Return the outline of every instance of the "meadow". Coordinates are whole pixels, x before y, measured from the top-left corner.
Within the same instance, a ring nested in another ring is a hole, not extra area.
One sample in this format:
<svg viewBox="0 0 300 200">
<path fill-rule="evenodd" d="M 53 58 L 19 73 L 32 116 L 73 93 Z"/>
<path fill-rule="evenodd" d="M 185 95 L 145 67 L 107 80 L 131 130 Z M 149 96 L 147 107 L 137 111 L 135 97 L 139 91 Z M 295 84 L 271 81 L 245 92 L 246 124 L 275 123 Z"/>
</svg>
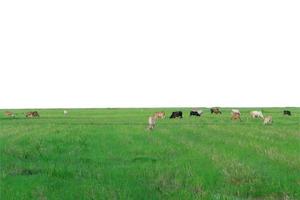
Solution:
<svg viewBox="0 0 300 200">
<path fill-rule="evenodd" d="M 201 118 L 188 116 L 189 108 L 141 109 L 68 109 L 68 116 L 63 116 L 63 109 L 38 109 L 41 118 L 31 119 L 26 119 L 23 113 L 28 110 L 10 110 L 17 114 L 16 118 L 10 118 L 1 114 L 6 110 L 0 110 L 0 196 L 1 200 L 42 199 L 137 199 L 211 199 L 220 200 L 255 199 L 259 200 L 300 199 L 300 108 L 289 108 L 293 116 L 282 116 L 283 108 L 262 108 L 264 115 L 273 115 L 273 125 L 264 125 L 260 119 L 250 119 L 249 113 L 253 108 L 241 108 L 242 122 L 230 120 L 230 108 L 222 109 L 223 115 L 210 114 L 209 109 L 203 108 L 204 114 Z M 149 132 L 146 128 L 148 116 L 157 111 L 165 111 L 167 115 L 166 119 L 159 120 L 154 130 Z M 169 119 L 171 111 L 183 110 L 183 119 Z"/>
</svg>

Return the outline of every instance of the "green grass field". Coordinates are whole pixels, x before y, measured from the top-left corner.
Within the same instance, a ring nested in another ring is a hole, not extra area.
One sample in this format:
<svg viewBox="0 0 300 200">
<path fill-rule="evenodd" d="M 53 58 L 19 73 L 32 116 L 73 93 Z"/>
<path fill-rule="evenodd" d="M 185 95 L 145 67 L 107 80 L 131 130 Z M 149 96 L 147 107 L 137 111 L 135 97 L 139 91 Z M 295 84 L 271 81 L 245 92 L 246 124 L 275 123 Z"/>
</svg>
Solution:
<svg viewBox="0 0 300 200">
<path fill-rule="evenodd" d="M 36 119 L 26 119 L 23 114 L 27 110 L 12 110 L 18 114 L 14 120 L 1 114 L 6 110 L 1 110 L 0 123 L 0 162 L 1 172 L 0 176 L 1 200 L 42 199 L 138 199 L 262 199 L 300 199 L 300 108 L 288 108 L 293 112 L 291 117 L 282 115 L 283 108 L 266 108 L 262 110 L 265 115 L 272 115 L 274 121 L 273 125 L 264 126 L 260 119 L 250 119 L 248 112 L 255 109 L 241 109 L 243 122 L 230 121 L 230 109 L 222 109 L 223 115 L 211 115 L 207 109 L 203 109 L 205 114 L 200 118 L 191 118 L 187 115 L 190 109 L 169 109 L 70 109 L 68 116 L 63 116 L 63 109 L 39 110 L 40 118 Z M 146 130 L 148 116 L 156 111 L 165 111 L 168 117 L 175 110 L 184 110 L 184 119 L 171 119 L 167 118 L 159 121 L 152 132 Z"/>
</svg>

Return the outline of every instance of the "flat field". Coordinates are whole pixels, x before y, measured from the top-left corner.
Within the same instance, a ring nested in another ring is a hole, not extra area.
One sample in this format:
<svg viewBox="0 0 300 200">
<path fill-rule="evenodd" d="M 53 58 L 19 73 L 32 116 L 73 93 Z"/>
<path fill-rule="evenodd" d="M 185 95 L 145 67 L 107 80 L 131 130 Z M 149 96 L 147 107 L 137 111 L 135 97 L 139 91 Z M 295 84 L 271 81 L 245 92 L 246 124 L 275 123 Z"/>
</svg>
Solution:
<svg viewBox="0 0 300 200">
<path fill-rule="evenodd" d="M 0 123 L 0 199 L 41 199 L 152 199 L 267 199 L 300 199 L 300 108 L 289 108 L 293 116 L 283 116 L 282 112 L 284 108 L 262 108 L 264 115 L 273 115 L 274 124 L 264 126 L 261 120 L 249 118 L 250 108 L 241 108 L 242 122 L 230 120 L 230 108 L 224 108 L 222 115 L 210 114 L 209 109 L 203 108 L 204 114 L 200 118 L 188 116 L 189 108 L 182 108 L 166 109 L 68 109 L 68 115 L 64 116 L 63 109 L 39 109 L 40 118 L 33 119 L 25 118 L 24 113 L 29 110 L 10 110 L 17 114 L 16 118 L 10 118 L 1 114 L 6 110 L 1 110 Z M 165 111 L 167 115 L 166 119 L 159 120 L 153 131 L 146 131 L 148 116 L 157 111 Z M 183 119 L 169 119 L 171 112 L 178 110 L 183 111 Z"/>
</svg>

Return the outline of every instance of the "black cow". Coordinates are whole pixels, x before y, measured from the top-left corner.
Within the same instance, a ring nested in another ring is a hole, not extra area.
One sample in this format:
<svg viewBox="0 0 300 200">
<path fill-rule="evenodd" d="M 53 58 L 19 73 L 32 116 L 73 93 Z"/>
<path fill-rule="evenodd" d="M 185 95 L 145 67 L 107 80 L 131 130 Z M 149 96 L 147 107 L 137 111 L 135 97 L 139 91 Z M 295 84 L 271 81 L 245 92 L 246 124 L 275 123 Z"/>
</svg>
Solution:
<svg viewBox="0 0 300 200">
<path fill-rule="evenodd" d="M 178 118 L 176 117 L 182 118 L 182 111 L 175 111 L 177 112 L 172 112 L 172 116 L 171 114 L 170 118 Z"/>
<path fill-rule="evenodd" d="M 202 111 L 198 112 L 200 111 L 190 111 L 190 116 L 199 116 L 200 117 L 202 113 Z"/>
<path fill-rule="evenodd" d="M 283 113 L 285 115 L 291 116 L 291 111 L 287 110 L 284 110 Z"/>
</svg>

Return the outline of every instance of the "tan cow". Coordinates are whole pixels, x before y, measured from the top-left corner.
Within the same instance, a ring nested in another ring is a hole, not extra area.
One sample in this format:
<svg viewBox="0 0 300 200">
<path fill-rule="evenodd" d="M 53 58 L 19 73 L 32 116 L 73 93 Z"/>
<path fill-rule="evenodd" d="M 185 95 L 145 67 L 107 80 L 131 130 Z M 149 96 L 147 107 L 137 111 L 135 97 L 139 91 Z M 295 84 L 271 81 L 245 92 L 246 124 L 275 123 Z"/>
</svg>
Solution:
<svg viewBox="0 0 300 200">
<path fill-rule="evenodd" d="M 232 112 L 231 115 L 231 120 L 240 120 L 241 122 L 240 113 L 236 112 Z"/>
<path fill-rule="evenodd" d="M 155 117 L 157 116 L 150 116 L 148 119 L 148 130 L 153 130 L 155 126 L 157 118 Z"/>
<path fill-rule="evenodd" d="M 9 111 L 5 111 L 4 114 L 6 116 L 11 117 L 15 117 L 15 114 L 14 113 Z"/>
<path fill-rule="evenodd" d="M 164 119 L 165 117 L 165 112 L 155 112 L 153 116 L 154 116 L 158 119 Z"/>
<path fill-rule="evenodd" d="M 263 123 L 264 125 L 271 124 L 272 124 L 273 120 L 272 121 L 272 116 L 268 116 L 264 118 Z"/>
</svg>

